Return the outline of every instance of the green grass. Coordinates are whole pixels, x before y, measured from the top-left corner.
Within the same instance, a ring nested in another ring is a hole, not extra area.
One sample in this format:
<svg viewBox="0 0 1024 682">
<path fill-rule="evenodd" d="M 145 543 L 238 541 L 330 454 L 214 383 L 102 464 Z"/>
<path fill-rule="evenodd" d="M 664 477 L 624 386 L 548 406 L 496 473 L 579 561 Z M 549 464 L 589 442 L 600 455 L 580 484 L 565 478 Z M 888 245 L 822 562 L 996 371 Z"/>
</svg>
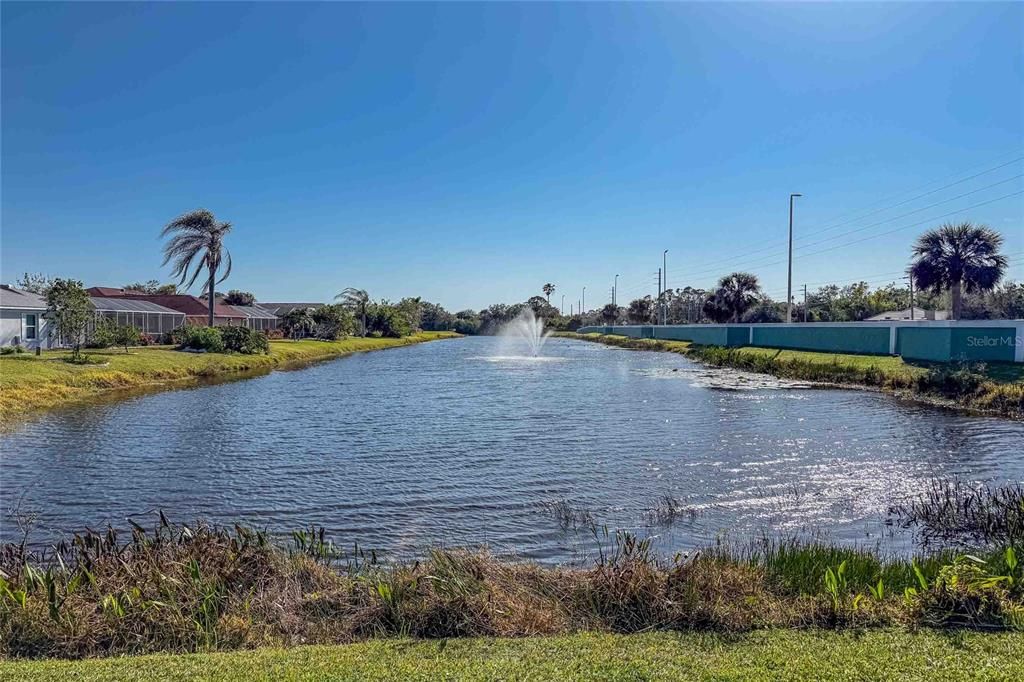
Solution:
<svg viewBox="0 0 1024 682">
<path fill-rule="evenodd" d="M 771 374 L 779 377 L 833 384 L 865 386 L 908 394 L 916 398 L 1003 416 L 1024 418 L 1024 366 L 1005 363 L 996 363 L 966 368 L 948 364 L 907 362 L 899 357 L 813 352 L 751 347 L 728 348 L 695 345 L 688 342 L 653 339 L 639 339 L 615 335 L 560 333 L 563 337 L 596 342 L 629 349 L 674 352 L 711 365 L 732 367 L 743 370 Z"/>
<path fill-rule="evenodd" d="M 863 679 L 938 680 L 1010 680 L 1024 677 L 1024 634 L 910 632 L 899 630 L 856 632 L 769 630 L 734 636 L 695 632 L 618 635 L 593 633 L 545 638 L 507 639 L 457 639 L 437 641 L 381 640 L 349 645 L 264 649 L 231 653 L 144 656 L 67 662 L 55 661 L 11 662 L 0 664 L 0 680 L 22 681 L 67 680 L 87 681 L 196 680 L 223 682 L 239 680 L 310 681 L 333 680 L 731 680 L 842 680 Z"/>
<path fill-rule="evenodd" d="M 0 417 L 7 417 L 87 399 L 114 389 L 149 388 L 202 378 L 240 373 L 266 371 L 284 365 L 332 358 L 355 352 L 383 349 L 456 336 L 448 332 L 423 332 L 404 338 L 347 338 L 339 341 L 285 340 L 270 341 L 270 355 L 202 354 L 178 352 L 169 347 L 132 348 L 129 354 L 117 349 L 89 350 L 84 352 L 91 358 L 101 360 L 103 364 L 74 365 L 60 360 L 70 354 L 65 351 L 48 351 L 39 356 L 25 354 L 0 356 Z"/>
</svg>

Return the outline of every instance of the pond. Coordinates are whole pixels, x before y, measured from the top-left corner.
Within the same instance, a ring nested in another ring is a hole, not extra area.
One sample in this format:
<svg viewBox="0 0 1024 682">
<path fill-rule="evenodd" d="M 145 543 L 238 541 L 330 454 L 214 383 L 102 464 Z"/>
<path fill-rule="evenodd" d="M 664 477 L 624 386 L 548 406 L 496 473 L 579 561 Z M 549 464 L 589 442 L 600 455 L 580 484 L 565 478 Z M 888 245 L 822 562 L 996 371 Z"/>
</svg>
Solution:
<svg viewBox="0 0 1024 682">
<path fill-rule="evenodd" d="M 479 336 L 364 354 L 247 380 L 158 393 L 50 412 L 0 436 L 4 541 L 20 537 L 11 509 L 37 514 L 32 540 L 45 544 L 85 527 L 126 526 L 127 517 L 151 526 L 157 509 L 174 521 L 250 524 L 284 534 L 310 524 L 322 525 L 344 547 L 356 542 L 395 558 L 418 555 L 431 546 L 489 545 L 495 553 L 552 562 L 582 560 L 603 526 L 654 536 L 657 551 L 667 554 L 721 537 L 744 538 L 764 533 L 814 535 L 841 542 L 905 549 L 907 540 L 892 536 L 884 522 L 889 504 L 919 492 L 930 478 L 954 475 L 977 481 L 1024 480 L 1024 423 L 965 416 L 866 391 L 813 388 L 731 370 L 703 368 L 676 354 L 630 351 L 571 340 L 549 339 L 539 360 L 516 356 L 502 339 Z"/>
</svg>

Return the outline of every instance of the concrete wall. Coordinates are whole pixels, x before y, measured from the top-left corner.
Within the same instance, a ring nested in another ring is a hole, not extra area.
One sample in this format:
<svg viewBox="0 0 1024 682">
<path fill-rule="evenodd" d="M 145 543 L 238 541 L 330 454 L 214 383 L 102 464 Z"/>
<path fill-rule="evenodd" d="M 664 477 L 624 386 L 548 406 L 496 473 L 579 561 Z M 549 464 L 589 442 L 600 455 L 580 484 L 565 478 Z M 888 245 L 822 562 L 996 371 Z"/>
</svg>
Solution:
<svg viewBox="0 0 1024 682">
<path fill-rule="evenodd" d="M 22 310 L 5 308 L 0 311 L 0 346 L 12 346 L 16 339 L 21 346 L 27 349 L 34 349 L 38 347 L 51 348 L 48 323 L 43 317 L 44 310 Z M 29 340 L 25 338 L 24 314 L 37 314 L 38 327 L 36 340 Z"/>
<path fill-rule="evenodd" d="M 696 344 L 733 347 L 752 346 L 824 352 L 885 355 L 899 355 L 909 360 L 942 361 L 1024 362 L 1024 320 L 1003 321 L 898 321 L 841 323 L 751 324 L 585 327 L 579 333 L 601 333 L 643 338 L 689 341 Z"/>
</svg>

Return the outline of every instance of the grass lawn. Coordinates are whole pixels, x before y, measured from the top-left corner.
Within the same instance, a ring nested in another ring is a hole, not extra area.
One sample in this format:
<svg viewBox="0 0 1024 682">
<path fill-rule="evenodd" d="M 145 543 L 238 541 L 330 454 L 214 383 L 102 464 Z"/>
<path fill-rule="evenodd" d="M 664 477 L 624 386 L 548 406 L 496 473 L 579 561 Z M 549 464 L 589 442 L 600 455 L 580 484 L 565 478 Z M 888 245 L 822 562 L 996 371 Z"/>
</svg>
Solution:
<svg viewBox="0 0 1024 682">
<path fill-rule="evenodd" d="M 936 365 L 922 362 L 907 362 L 898 356 L 867 355 L 788 350 L 756 347 L 742 347 L 735 349 L 739 355 L 772 357 L 779 361 L 796 360 L 814 364 L 833 365 L 864 369 L 874 367 L 888 374 L 912 377 L 925 374 L 929 368 Z M 680 341 L 645 339 L 634 339 L 627 337 L 593 333 L 585 334 L 563 333 L 558 336 L 599 342 L 617 339 L 629 342 L 630 347 L 641 348 L 645 345 L 651 346 L 651 350 L 671 351 L 686 355 L 692 346 L 690 342 Z M 994 381 L 1001 383 L 1024 383 L 1024 364 L 1016 363 L 990 363 L 985 365 L 984 374 Z"/>
<path fill-rule="evenodd" d="M 267 370 L 290 363 L 331 358 L 354 352 L 383 349 L 456 336 L 448 332 L 424 332 L 400 339 L 380 338 L 348 338 L 332 342 L 307 339 L 297 341 L 279 340 L 270 342 L 270 355 L 200 354 L 179 352 L 167 347 L 132 348 L 128 355 L 118 349 L 86 350 L 88 356 L 101 360 L 104 364 L 74 365 L 59 360 L 70 354 L 66 351 L 48 351 L 39 356 L 28 354 L 0 356 L 0 418 L 60 405 L 88 398 L 112 389 L 139 388 L 241 372 Z"/>
<path fill-rule="evenodd" d="M 436 641 L 378 640 L 348 645 L 266 649 L 228 653 L 146 656 L 75 661 L 27 661 L 0 663 L 0 681 L 74 680 L 78 681 L 205 680 L 212 682 L 242 680 L 310 680 L 772 680 L 1024 680 L 1024 634 L 878 630 L 872 631 L 797 631 L 780 629 L 733 635 L 702 633 L 651 633 L 636 635 L 589 634 L 521 639 L 457 639 Z"/>
</svg>

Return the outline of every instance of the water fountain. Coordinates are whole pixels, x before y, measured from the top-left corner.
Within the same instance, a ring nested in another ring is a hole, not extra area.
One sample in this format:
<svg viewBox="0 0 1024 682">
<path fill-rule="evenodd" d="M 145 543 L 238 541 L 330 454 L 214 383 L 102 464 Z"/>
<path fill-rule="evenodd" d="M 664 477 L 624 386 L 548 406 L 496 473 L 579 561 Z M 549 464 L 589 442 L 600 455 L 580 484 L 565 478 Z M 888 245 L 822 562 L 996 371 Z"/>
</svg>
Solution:
<svg viewBox="0 0 1024 682">
<path fill-rule="evenodd" d="M 519 341 L 521 345 L 525 344 L 528 353 L 527 357 L 540 358 L 543 347 L 551 332 L 544 332 L 544 320 L 535 316 L 531 308 L 526 307 L 517 318 L 503 326 L 499 333 L 502 338 Z"/>
</svg>

